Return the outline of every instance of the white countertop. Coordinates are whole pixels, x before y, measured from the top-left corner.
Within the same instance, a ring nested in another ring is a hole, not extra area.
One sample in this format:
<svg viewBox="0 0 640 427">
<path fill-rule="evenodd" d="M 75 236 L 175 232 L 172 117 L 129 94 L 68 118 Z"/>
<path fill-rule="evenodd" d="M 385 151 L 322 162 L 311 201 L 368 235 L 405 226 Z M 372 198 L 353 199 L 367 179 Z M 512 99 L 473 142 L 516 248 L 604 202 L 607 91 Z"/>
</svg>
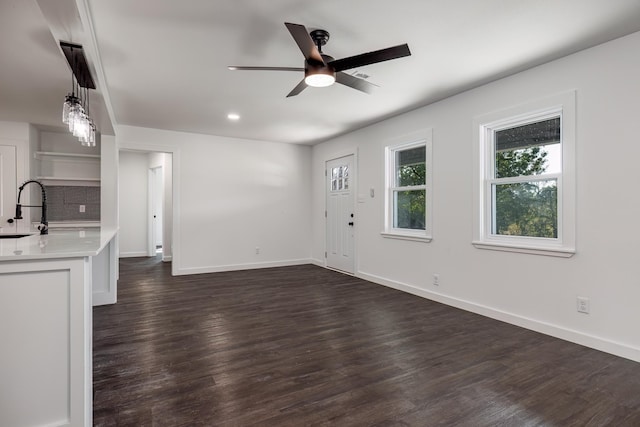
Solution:
<svg viewBox="0 0 640 427">
<path fill-rule="evenodd" d="M 54 229 L 63 228 L 75 229 L 82 228 L 99 228 L 101 225 L 100 221 L 49 221 L 48 224 L 50 230 Z M 32 222 L 32 229 L 36 229 L 40 222 Z"/>
<path fill-rule="evenodd" d="M 15 261 L 35 259 L 48 259 L 78 257 L 94 256 L 100 253 L 113 238 L 117 232 L 116 228 L 103 228 L 88 229 L 83 231 L 73 230 L 49 230 L 49 235 L 41 235 L 37 233 L 23 238 L 0 238 L 0 261 Z"/>
</svg>

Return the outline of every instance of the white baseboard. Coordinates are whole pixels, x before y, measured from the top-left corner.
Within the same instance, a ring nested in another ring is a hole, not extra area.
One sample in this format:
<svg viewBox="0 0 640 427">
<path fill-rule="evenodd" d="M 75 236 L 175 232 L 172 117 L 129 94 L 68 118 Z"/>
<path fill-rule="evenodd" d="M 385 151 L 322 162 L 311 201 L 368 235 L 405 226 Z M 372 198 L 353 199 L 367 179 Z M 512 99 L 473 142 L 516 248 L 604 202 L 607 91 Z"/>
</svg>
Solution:
<svg viewBox="0 0 640 427">
<path fill-rule="evenodd" d="M 374 275 L 359 272 L 355 275 L 362 279 L 378 284 L 402 291 L 447 305 L 471 312 L 551 336 L 635 361 L 640 363 L 640 348 L 635 347 L 603 338 L 533 319 L 489 307 L 469 301 L 452 297 Z"/>
<path fill-rule="evenodd" d="M 94 292 L 92 295 L 92 306 L 99 306 L 103 305 L 114 304 L 116 303 L 115 296 L 116 295 L 110 294 L 107 292 Z"/>
<path fill-rule="evenodd" d="M 326 267 L 325 261 L 321 259 L 311 258 L 310 261 L 310 263 L 314 264 L 314 265 L 322 267 Z"/>
<path fill-rule="evenodd" d="M 237 264 L 217 266 L 185 268 L 178 268 L 176 271 L 176 275 L 181 275 L 198 274 L 231 271 L 267 268 L 309 264 L 313 261 L 309 258 L 305 259 L 288 260 L 256 263 Z"/>
<path fill-rule="evenodd" d="M 135 252 L 120 252 L 118 257 L 120 258 L 137 257 L 148 257 L 148 253 L 145 251 L 139 251 Z"/>
</svg>

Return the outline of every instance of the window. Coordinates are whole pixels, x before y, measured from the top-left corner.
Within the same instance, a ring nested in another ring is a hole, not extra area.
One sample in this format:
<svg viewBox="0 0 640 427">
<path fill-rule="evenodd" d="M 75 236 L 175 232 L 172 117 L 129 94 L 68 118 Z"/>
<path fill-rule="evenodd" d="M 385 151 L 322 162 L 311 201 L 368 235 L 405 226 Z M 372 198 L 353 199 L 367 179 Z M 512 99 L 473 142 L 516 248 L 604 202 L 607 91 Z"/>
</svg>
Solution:
<svg viewBox="0 0 640 427">
<path fill-rule="evenodd" d="M 382 234 L 386 237 L 429 241 L 431 230 L 430 194 L 431 190 L 431 136 L 429 131 L 429 137 L 425 139 L 422 131 L 423 138 L 392 146 L 386 147 L 386 166 L 387 164 L 385 230 Z"/>
<path fill-rule="evenodd" d="M 478 162 L 477 209 L 478 224 L 474 232 L 474 243 L 477 247 L 551 255 L 568 256 L 575 252 L 574 244 L 575 240 L 575 189 L 573 173 L 575 122 L 575 94 L 571 93 L 475 119 L 478 135 L 476 142 Z"/>
</svg>

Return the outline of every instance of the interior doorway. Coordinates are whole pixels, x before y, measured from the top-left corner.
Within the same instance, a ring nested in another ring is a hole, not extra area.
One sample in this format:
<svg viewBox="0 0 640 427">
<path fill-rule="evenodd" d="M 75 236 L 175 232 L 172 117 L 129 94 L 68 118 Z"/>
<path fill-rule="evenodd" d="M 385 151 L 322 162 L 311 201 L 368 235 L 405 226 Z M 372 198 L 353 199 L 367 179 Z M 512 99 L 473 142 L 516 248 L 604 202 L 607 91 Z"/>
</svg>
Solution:
<svg viewBox="0 0 640 427">
<path fill-rule="evenodd" d="M 165 263 L 173 260 L 172 246 L 173 236 L 173 153 L 138 150 L 131 150 L 121 149 L 119 155 L 119 245 L 119 258 L 159 256 Z"/>
</svg>

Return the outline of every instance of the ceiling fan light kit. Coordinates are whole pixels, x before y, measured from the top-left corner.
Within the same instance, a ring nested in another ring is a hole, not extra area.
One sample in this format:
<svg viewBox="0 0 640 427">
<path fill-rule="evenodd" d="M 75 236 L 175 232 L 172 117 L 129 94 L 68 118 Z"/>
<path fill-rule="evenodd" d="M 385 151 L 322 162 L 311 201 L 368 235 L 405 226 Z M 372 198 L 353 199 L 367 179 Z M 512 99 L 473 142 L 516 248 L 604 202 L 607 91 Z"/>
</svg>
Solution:
<svg viewBox="0 0 640 427">
<path fill-rule="evenodd" d="M 308 86 L 317 87 L 325 87 L 330 86 L 335 82 L 335 78 L 334 74 L 314 73 L 312 74 L 308 74 L 305 78 L 305 82 Z"/>
<path fill-rule="evenodd" d="M 317 87 L 327 87 L 336 82 L 369 94 L 377 87 L 363 79 L 343 72 L 347 70 L 411 55 L 408 45 L 405 44 L 336 60 L 332 57 L 322 53 L 322 47 L 329 41 L 329 34 L 326 30 L 318 29 L 309 32 L 302 24 L 284 23 L 300 49 L 305 59 L 304 68 L 290 67 L 233 66 L 228 66 L 228 70 L 259 71 L 294 71 L 298 72 L 304 70 L 305 77 L 286 97 L 296 96 L 308 86 Z"/>
<path fill-rule="evenodd" d="M 317 87 L 325 87 L 330 86 L 336 81 L 335 72 L 326 66 L 316 66 L 309 64 L 305 69 L 305 77 L 304 81 L 308 86 Z"/>
</svg>

